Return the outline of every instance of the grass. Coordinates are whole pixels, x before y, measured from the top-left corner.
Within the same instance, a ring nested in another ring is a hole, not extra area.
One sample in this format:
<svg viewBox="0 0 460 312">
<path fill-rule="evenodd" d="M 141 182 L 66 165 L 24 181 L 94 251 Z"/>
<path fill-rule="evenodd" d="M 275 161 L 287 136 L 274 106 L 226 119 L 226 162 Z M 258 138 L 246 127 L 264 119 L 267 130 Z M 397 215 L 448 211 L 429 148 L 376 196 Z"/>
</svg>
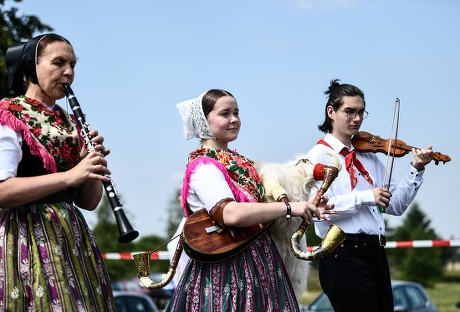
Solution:
<svg viewBox="0 0 460 312">
<path fill-rule="evenodd" d="M 460 270 L 451 270 L 446 272 L 441 281 L 435 283 L 433 288 L 425 288 L 431 300 L 436 306 L 439 312 L 458 312 L 455 304 L 460 301 Z M 307 291 L 305 291 L 302 297 L 299 301 L 300 304 L 310 304 L 322 291 L 319 282 L 318 271 L 316 268 L 312 267 L 308 278 Z"/>
<path fill-rule="evenodd" d="M 437 307 L 440 312 L 456 312 L 458 311 L 454 304 L 460 301 L 460 270 L 450 270 L 444 274 L 442 281 L 435 283 L 434 287 L 426 289 L 432 301 Z"/>
<path fill-rule="evenodd" d="M 459 310 L 455 306 L 456 302 L 460 301 L 460 282 L 455 283 L 447 282 L 440 282 L 435 284 L 435 287 L 426 289 L 432 301 L 436 306 L 440 312 L 456 312 Z"/>
</svg>

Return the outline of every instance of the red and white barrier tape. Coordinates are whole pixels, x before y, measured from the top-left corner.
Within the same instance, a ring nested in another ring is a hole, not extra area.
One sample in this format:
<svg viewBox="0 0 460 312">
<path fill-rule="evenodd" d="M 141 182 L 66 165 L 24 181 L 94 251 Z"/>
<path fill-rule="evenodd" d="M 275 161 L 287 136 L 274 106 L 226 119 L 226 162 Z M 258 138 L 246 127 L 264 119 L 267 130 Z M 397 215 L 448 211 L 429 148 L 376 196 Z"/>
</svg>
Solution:
<svg viewBox="0 0 460 312">
<path fill-rule="evenodd" d="M 460 240 L 417 240 L 413 241 L 390 241 L 386 243 L 386 248 L 419 248 L 442 247 L 460 247 Z M 126 252 L 124 253 L 108 253 L 102 254 L 102 259 L 113 260 L 133 260 L 133 255 L 137 253 Z M 156 251 L 151 254 L 151 260 L 169 260 L 169 255 L 167 251 Z M 308 247 L 308 250 L 311 251 L 317 247 L 316 245 L 312 247 Z"/>
<path fill-rule="evenodd" d="M 386 243 L 386 248 L 409 248 L 440 247 L 459 247 L 460 245 L 460 240 L 417 240 L 415 241 L 391 241 Z"/>
<path fill-rule="evenodd" d="M 123 253 L 108 253 L 102 254 L 102 258 L 104 259 L 111 260 L 133 260 L 133 255 L 137 253 L 135 252 L 127 252 Z M 169 260 L 169 255 L 167 251 L 156 251 L 152 253 L 150 258 L 153 260 Z"/>
</svg>

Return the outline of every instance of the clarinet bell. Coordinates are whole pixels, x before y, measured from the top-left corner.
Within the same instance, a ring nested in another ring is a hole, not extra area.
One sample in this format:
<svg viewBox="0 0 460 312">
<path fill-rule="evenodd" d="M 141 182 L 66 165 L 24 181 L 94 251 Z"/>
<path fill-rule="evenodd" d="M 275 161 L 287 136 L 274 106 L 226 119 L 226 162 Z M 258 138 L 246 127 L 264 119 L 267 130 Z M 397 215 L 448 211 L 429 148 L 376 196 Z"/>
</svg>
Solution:
<svg viewBox="0 0 460 312">
<path fill-rule="evenodd" d="M 121 209 L 118 210 L 114 212 L 115 216 L 118 226 L 120 234 L 119 237 L 119 242 L 122 243 L 128 243 L 134 240 L 135 239 L 139 236 L 139 232 L 133 229 L 123 210 Z"/>
</svg>

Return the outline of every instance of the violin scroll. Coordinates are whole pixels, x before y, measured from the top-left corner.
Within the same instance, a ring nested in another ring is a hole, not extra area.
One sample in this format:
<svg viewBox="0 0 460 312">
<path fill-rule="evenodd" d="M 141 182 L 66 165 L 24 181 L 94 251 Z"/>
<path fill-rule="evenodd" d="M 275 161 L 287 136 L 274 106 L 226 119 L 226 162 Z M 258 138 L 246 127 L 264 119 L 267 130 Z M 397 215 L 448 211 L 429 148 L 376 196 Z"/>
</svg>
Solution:
<svg viewBox="0 0 460 312">
<path fill-rule="evenodd" d="M 433 159 L 435 163 L 435 165 L 438 165 L 440 161 L 441 162 L 444 164 L 447 162 L 451 161 L 451 158 L 447 155 L 442 154 L 438 152 L 434 152 L 433 157 Z"/>
</svg>

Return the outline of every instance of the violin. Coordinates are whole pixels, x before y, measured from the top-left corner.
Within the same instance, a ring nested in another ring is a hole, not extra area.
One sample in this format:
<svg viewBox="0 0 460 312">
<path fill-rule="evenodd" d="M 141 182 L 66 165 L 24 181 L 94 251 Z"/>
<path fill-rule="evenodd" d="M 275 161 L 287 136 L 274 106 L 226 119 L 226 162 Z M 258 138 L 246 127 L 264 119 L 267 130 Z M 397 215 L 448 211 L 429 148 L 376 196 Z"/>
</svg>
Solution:
<svg viewBox="0 0 460 312">
<path fill-rule="evenodd" d="M 379 136 L 367 132 L 361 131 L 352 137 L 352 143 L 357 152 L 367 152 L 378 153 L 378 152 L 386 154 L 390 151 L 390 155 L 396 157 L 402 157 L 408 154 L 415 147 L 408 145 L 401 140 L 397 139 L 383 139 Z M 450 161 L 452 159 L 448 156 L 438 152 L 434 152 L 433 159 L 436 165 L 437 165 L 441 162 L 445 163 Z"/>
</svg>

